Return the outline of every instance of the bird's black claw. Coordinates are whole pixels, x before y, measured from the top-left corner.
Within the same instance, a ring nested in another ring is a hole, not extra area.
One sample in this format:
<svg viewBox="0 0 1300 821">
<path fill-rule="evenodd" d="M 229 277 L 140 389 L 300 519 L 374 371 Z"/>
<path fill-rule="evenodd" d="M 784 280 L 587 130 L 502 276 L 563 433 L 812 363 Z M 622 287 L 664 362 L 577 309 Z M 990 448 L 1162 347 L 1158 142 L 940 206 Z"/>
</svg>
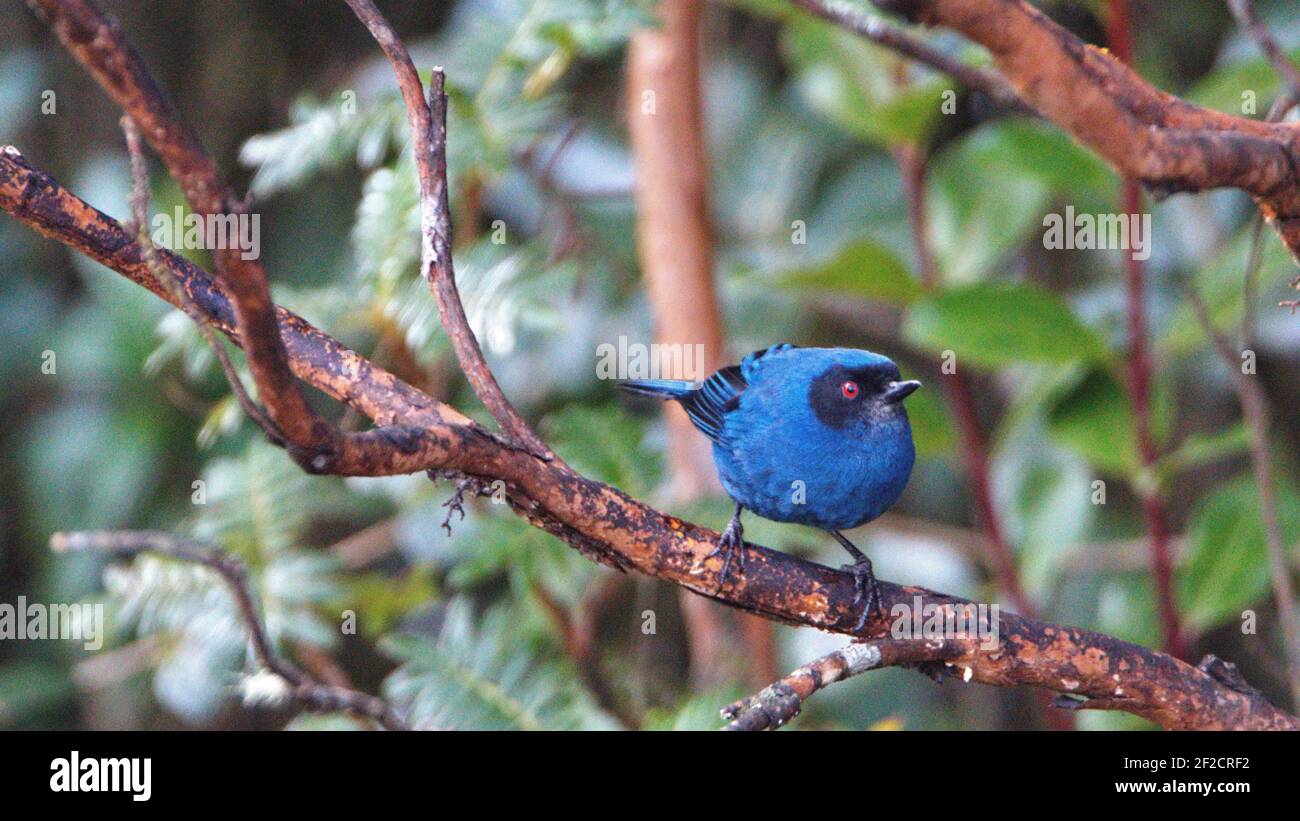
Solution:
<svg viewBox="0 0 1300 821">
<path fill-rule="evenodd" d="M 743 530 L 738 520 L 733 520 L 724 530 L 720 536 L 717 547 L 706 556 L 706 560 L 721 555 L 723 559 L 723 564 L 718 580 L 715 592 L 720 591 L 725 584 L 731 566 L 734 561 L 742 575 L 744 571 Z"/>
<path fill-rule="evenodd" d="M 870 560 L 865 558 L 857 562 L 843 566 L 841 569 L 852 574 L 855 581 L 855 592 L 853 604 L 862 608 L 860 616 L 854 628 L 855 633 L 860 632 L 864 627 L 874 611 L 881 605 L 882 601 L 878 583 L 875 577 Z"/>
</svg>

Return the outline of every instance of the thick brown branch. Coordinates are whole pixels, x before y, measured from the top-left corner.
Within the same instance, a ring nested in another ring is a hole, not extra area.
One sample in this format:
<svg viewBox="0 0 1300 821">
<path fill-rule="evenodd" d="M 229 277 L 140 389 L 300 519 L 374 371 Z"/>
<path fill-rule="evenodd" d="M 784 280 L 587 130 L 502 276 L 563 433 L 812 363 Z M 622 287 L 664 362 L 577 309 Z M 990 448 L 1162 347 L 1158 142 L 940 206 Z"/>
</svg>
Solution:
<svg viewBox="0 0 1300 821">
<path fill-rule="evenodd" d="M 1156 195 L 1221 187 L 1239 188 L 1252 195 L 1294 256 L 1300 253 L 1300 174 L 1296 174 L 1300 150 L 1300 128 L 1293 124 L 1262 122 L 1195 106 L 1154 88 L 1107 51 L 1088 45 L 1022 0 L 872 0 L 880 9 L 901 13 L 911 21 L 950 28 L 987 47 L 1003 75 L 1024 103 L 1099 154 L 1122 174 L 1138 179 Z"/>
<path fill-rule="evenodd" d="M 246 215 L 249 207 L 224 184 L 199 140 L 154 81 L 145 64 L 126 39 L 116 22 L 103 14 L 91 0 L 28 0 L 30 6 L 45 18 L 62 43 L 141 130 L 181 188 L 193 210 L 203 215 Z M 290 370 L 263 266 L 255 259 L 245 259 L 245 252 L 231 246 L 213 249 L 219 275 L 229 294 L 255 384 L 271 419 L 290 442 L 312 455 L 342 450 L 341 433 L 319 417 L 307 402 Z"/>
<path fill-rule="evenodd" d="M 439 68 L 433 68 L 427 103 L 419 76 L 406 48 L 386 20 L 370 0 L 346 0 L 356 15 L 368 28 L 393 66 L 411 125 L 421 201 L 422 271 L 436 300 L 441 320 L 460 365 L 476 395 L 484 404 L 505 433 L 536 454 L 548 459 L 554 455 L 507 400 L 487 364 L 464 310 L 456 285 L 451 246 L 451 225 L 446 160 L 446 126 L 447 106 L 444 72 Z"/>
<path fill-rule="evenodd" d="M 853 577 L 758 545 L 746 545 L 744 578 L 731 577 L 719 592 L 720 558 L 705 559 L 715 546 L 719 534 L 652 509 L 615 489 L 576 474 L 557 461 L 548 462 L 498 439 L 464 417 L 369 363 L 293 314 L 278 313 L 293 369 L 303 380 L 383 424 L 423 426 L 428 449 L 412 462 L 437 462 L 446 469 L 482 479 L 503 479 L 513 511 L 570 544 L 594 560 L 662 579 L 770 619 L 850 634 L 858 616 Z M 974 680 L 1000 686 L 1030 685 L 1095 698 L 1122 698 L 1118 707 L 1171 728 L 1300 729 L 1300 721 L 1255 696 L 1235 691 L 1193 667 L 1168 656 L 1100 634 L 1003 615 L 999 644 L 990 650 L 975 649 L 959 658 Z M 37 231 L 67 244 L 167 299 L 167 292 L 141 261 L 141 249 L 118 224 L 28 166 L 15 149 L 0 148 L 0 207 Z M 237 340 L 229 302 L 204 271 L 166 251 L 160 253 L 195 304 L 211 317 L 214 326 Z M 956 605 L 962 600 L 925 590 L 881 583 L 884 607 L 914 606 L 913 596 L 921 596 L 924 604 Z M 889 622 L 877 619 L 864 628 L 862 638 L 886 637 Z"/>
<path fill-rule="evenodd" d="M 202 565 L 216 572 L 227 585 L 240 613 L 258 662 L 289 685 L 294 699 L 306 709 L 318 712 L 346 712 L 371 719 L 386 729 L 398 731 L 408 729 L 390 706 L 380 698 L 346 688 L 322 684 L 276 653 L 266 633 L 249 587 L 246 570 L 239 559 L 200 543 L 153 531 L 55 533 L 49 544 L 55 552 L 95 550 L 126 558 L 147 553 Z"/>
</svg>

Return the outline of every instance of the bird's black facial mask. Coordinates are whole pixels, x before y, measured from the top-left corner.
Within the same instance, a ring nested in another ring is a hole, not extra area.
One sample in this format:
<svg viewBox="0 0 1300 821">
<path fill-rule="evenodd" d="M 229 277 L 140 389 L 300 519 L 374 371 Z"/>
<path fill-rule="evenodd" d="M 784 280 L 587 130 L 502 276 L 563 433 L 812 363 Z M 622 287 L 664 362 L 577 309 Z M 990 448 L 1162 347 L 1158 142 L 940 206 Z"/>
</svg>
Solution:
<svg viewBox="0 0 1300 821">
<path fill-rule="evenodd" d="M 810 405 L 818 419 L 831 428 L 840 429 L 846 428 L 856 420 L 868 419 L 892 413 L 893 409 L 901 407 L 901 401 L 920 386 L 919 382 L 911 381 L 903 382 L 896 366 L 890 362 L 861 368 L 851 369 L 836 365 L 814 379 L 810 385 L 808 397 Z"/>
</svg>

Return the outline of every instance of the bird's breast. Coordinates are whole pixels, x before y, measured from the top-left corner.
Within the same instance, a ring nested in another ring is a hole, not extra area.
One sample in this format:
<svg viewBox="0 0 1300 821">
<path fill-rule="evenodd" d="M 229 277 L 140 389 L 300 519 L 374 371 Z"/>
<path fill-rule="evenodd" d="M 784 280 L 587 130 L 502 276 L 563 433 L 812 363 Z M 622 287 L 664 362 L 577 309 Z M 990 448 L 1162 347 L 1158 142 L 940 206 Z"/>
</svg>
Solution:
<svg viewBox="0 0 1300 821">
<path fill-rule="evenodd" d="M 734 438 L 727 445 L 715 447 L 715 462 L 723 485 L 736 501 L 763 517 L 779 521 L 801 523 L 825 529 L 848 529 L 876 518 L 898 500 L 915 462 L 911 434 L 905 420 L 893 429 L 875 430 L 871 436 L 829 435 L 814 428 L 801 431 L 791 425 L 768 426 Z"/>
</svg>

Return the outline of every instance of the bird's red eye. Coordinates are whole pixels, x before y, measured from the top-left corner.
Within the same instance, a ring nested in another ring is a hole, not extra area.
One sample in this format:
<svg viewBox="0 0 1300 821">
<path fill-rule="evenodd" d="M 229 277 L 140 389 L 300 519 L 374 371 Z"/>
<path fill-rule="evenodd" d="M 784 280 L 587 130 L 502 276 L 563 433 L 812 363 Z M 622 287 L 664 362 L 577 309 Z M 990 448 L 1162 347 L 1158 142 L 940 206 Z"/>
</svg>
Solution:
<svg viewBox="0 0 1300 821">
<path fill-rule="evenodd" d="M 859 392 L 859 387 L 857 383 L 853 381 L 846 381 L 842 384 L 841 388 L 843 396 L 847 399 L 853 399 L 857 397 Z"/>
</svg>

